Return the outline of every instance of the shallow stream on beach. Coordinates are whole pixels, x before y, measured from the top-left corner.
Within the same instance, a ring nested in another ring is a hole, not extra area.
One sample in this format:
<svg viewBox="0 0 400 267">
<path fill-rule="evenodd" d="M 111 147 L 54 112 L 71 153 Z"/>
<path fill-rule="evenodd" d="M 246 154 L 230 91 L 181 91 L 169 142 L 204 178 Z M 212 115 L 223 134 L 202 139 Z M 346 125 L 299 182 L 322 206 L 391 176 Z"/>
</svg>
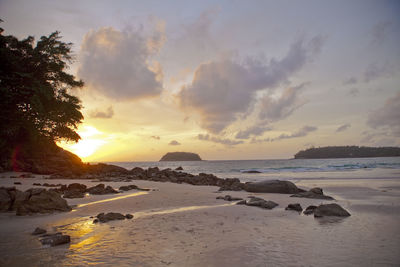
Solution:
<svg viewBox="0 0 400 267">
<path fill-rule="evenodd" d="M 400 262 L 399 250 L 400 246 L 400 184 L 398 179 L 376 181 L 355 179 L 344 181 L 311 180 L 299 181 L 298 186 L 309 188 L 318 185 L 324 188 L 326 194 L 334 196 L 339 204 L 353 215 L 342 219 L 333 217 L 320 219 L 284 210 L 288 203 L 299 202 L 304 208 L 311 204 L 317 205 L 325 201 L 308 199 L 294 199 L 282 194 L 255 194 L 260 197 L 277 202 L 279 206 L 272 210 L 265 210 L 254 207 L 240 206 L 221 200 L 215 200 L 217 187 L 183 185 L 142 181 L 131 181 L 139 186 L 157 190 L 148 192 L 129 192 L 116 196 L 98 196 L 73 200 L 69 203 L 76 205 L 74 212 L 18 217 L 11 213 L 0 214 L 0 266 L 84 266 L 89 265 L 110 266 L 378 266 L 398 266 Z M 37 237 L 29 235 L 38 225 L 52 231 L 58 231 L 71 236 L 71 244 L 50 248 L 42 247 Z M 134 214 L 134 219 L 95 224 L 91 216 L 110 211 Z M 232 196 L 247 197 L 248 192 L 229 192 Z M 125 183 L 108 183 L 116 188 Z M 73 181 L 59 180 L 54 182 L 68 183 Z M 31 184 L 31 180 L 24 180 L 23 184 Z M 90 184 L 90 181 L 77 181 Z"/>
</svg>

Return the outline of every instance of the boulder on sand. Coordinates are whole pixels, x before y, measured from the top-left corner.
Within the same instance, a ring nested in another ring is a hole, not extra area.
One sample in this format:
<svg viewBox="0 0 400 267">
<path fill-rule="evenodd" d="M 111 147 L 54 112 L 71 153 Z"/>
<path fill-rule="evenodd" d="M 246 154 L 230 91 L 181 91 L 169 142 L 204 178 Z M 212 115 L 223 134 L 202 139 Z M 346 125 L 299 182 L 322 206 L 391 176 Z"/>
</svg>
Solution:
<svg viewBox="0 0 400 267">
<path fill-rule="evenodd" d="M 133 217 L 133 215 L 129 214 L 124 215 L 120 213 L 110 212 L 108 213 L 101 213 L 96 216 L 97 220 L 96 218 L 93 222 L 95 223 L 99 222 L 104 223 L 109 221 L 116 220 L 132 219 Z"/>
<path fill-rule="evenodd" d="M 62 198 L 59 194 L 54 191 L 36 188 L 37 189 L 32 189 L 26 190 L 29 194 L 28 198 L 20 203 L 16 210 L 17 210 L 16 215 L 27 215 L 33 213 L 51 213 L 55 211 L 70 211 L 72 207 L 68 206 L 68 205 L 66 200 Z"/>
<path fill-rule="evenodd" d="M 300 204 L 298 203 L 294 203 L 296 204 L 290 204 L 284 209 L 287 210 L 292 210 L 297 211 L 301 213 L 303 209 L 302 208 Z"/>
<path fill-rule="evenodd" d="M 262 193 L 274 193 L 289 194 L 293 194 L 301 192 L 304 192 L 304 190 L 300 189 L 293 183 L 289 181 L 271 180 L 264 180 L 266 181 L 254 182 L 249 182 L 244 184 L 244 190 L 249 192 Z"/>
<path fill-rule="evenodd" d="M 333 204 L 323 204 L 317 207 L 314 212 L 314 217 L 334 216 L 344 217 L 351 216 L 351 214 L 339 205 L 335 203 L 331 203 Z"/>
<path fill-rule="evenodd" d="M 259 207 L 265 209 L 272 209 L 279 205 L 278 204 L 272 201 L 268 201 L 261 198 L 256 197 L 252 196 L 253 197 L 249 197 L 250 199 L 243 201 L 238 202 L 237 205 L 241 205 L 254 206 Z"/>
</svg>

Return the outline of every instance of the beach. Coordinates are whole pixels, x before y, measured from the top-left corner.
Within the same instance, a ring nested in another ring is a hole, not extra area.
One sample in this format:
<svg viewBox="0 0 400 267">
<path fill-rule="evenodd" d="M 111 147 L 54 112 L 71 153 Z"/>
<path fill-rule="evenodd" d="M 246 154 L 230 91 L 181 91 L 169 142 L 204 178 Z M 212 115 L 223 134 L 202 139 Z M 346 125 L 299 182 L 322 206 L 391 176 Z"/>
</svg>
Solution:
<svg viewBox="0 0 400 267">
<path fill-rule="evenodd" d="M 218 187 L 143 181 L 119 182 L 105 182 L 117 190 L 121 185 L 134 184 L 152 191 L 130 191 L 116 195 L 87 196 L 82 199 L 69 199 L 67 204 L 75 206 L 71 212 L 25 216 L 16 216 L 14 212 L 0 213 L 0 244 L 0 266 L 86 266 L 90 265 L 117 266 L 398 266 L 400 259 L 398 252 L 400 245 L 400 179 L 345 179 L 339 180 L 314 179 L 294 181 L 299 188 L 308 189 L 318 186 L 324 189 L 325 194 L 334 197 L 335 201 L 291 197 L 287 194 L 236 192 L 218 192 Z M 289 203 L 300 203 L 304 210 L 307 206 L 336 202 L 352 214 L 348 218 L 333 217 L 316 218 L 284 209 Z M 99 182 L 87 180 L 48 180 L 40 176 L 35 178 L 0 178 L 1 186 L 15 186 L 22 191 L 31 188 L 33 183 L 55 183 L 68 184 L 76 182 L 92 186 Z M 71 244 L 54 247 L 43 247 L 36 236 L 30 234 L 37 226 L 55 232 L 71 235 Z M 271 210 L 241 205 L 215 198 L 227 194 L 236 197 L 256 196 L 276 202 L 279 206 Z M 113 221 L 105 223 L 93 223 L 93 217 L 102 212 L 130 213 L 134 216 L 132 220 Z M 13 184 L 21 181 L 21 185 Z"/>
</svg>

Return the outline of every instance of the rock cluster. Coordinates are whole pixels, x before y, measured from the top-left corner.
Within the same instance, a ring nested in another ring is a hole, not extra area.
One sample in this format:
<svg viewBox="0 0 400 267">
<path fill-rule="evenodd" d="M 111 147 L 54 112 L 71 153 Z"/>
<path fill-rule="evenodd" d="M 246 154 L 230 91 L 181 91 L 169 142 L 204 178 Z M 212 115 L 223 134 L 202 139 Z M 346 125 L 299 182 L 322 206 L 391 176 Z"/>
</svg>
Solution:
<svg viewBox="0 0 400 267">
<path fill-rule="evenodd" d="M 40 188 L 33 188 L 23 192 L 19 190 L 15 189 L 15 187 L 9 188 L 4 188 L 3 186 L 0 190 L 0 211 L 16 211 L 16 215 L 26 215 L 36 213 L 51 213 L 57 211 L 70 211 L 71 207 L 67 203 L 58 193 L 53 191 Z"/>
<path fill-rule="evenodd" d="M 321 188 L 315 187 L 317 188 L 313 188 L 306 192 L 302 192 L 292 195 L 291 197 L 307 198 L 316 199 L 333 200 L 335 199 L 333 197 L 327 196 L 323 194 L 323 190 Z"/>
<path fill-rule="evenodd" d="M 333 204 L 323 204 L 318 206 L 314 211 L 314 217 L 334 216 L 343 217 L 351 216 L 349 212 L 344 209 L 339 205 L 335 203 L 331 203 Z"/>
<path fill-rule="evenodd" d="M 94 219 L 93 223 L 97 223 L 99 222 L 104 223 L 109 221 L 116 220 L 132 219 L 133 217 L 133 215 L 129 214 L 124 215 L 120 213 L 110 212 L 108 213 L 101 213 L 96 216 L 96 219 Z"/>
</svg>

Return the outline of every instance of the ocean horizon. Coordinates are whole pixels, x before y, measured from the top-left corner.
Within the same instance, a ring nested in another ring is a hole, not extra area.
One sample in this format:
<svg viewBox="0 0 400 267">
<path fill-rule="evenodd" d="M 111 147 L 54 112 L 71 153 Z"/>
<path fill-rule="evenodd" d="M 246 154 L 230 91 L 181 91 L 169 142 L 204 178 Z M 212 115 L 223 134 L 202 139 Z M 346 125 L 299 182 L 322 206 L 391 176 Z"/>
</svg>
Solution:
<svg viewBox="0 0 400 267">
<path fill-rule="evenodd" d="M 129 169 L 136 167 L 144 168 L 155 167 L 162 169 L 175 169 L 182 166 L 184 172 L 193 174 L 206 173 L 211 173 L 221 178 L 238 178 L 244 182 L 266 179 L 296 180 L 317 179 L 355 179 L 400 178 L 400 157 L 379 157 L 375 158 L 343 158 L 321 159 L 279 159 L 257 160 L 213 160 L 191 161 L 148 161 L 142 162 L 136 161 L 128 162 L 105 162 Z"/>
</svg>

